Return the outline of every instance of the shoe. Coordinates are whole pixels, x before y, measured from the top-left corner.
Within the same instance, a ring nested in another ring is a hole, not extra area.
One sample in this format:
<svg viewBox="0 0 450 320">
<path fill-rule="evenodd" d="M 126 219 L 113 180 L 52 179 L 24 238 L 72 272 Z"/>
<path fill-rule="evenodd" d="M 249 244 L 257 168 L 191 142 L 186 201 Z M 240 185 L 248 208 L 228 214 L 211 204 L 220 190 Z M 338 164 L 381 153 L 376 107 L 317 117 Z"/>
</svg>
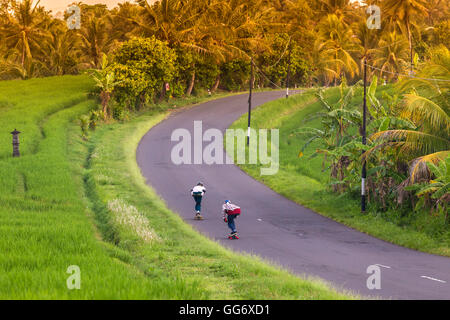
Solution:
<svg viewBox="0 0 450 320">
<path fill-rule="evenodd" d="M 203 217 L 199 214 L 201 213 L 197 213 L 195 217 L 196 220 L 203 220 Z"/>
<path fill-rule="evenodd" d="M 231 233 L 228 238 L 231 240 L 234 240 L 239 239 L 238 234 L 237 236 L 237 232 L 233 232 L 235 233 Z"/>
</svg>

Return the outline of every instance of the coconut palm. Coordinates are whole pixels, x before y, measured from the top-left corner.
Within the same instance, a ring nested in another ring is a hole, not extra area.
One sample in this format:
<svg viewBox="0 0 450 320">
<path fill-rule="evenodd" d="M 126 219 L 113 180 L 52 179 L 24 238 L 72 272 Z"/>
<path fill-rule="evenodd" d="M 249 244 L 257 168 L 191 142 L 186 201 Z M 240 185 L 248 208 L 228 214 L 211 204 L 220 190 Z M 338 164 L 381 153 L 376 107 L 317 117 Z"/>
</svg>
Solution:
<svg viewBox="0 0 450 320">
<path fill-rule="evenodd" d="M 208 6 L 205 1 L 162 0 L 150 5 L 147 0 L 137 1 L 142 8 L 142 15 L 141 19 L 130 19 L 137 27 L 141 29 L 144 35 L 148 36 L 153 35 L 162 41 L 166 41 L 171 48 L 175 48 L 179 47 L 183 49 L 192 51 L 194 53 L 201 53 L 206 54 L 208 50 L 205 45 L 204 36 L 206 35 L 202 31 L 202 23 L 204 20 L 204 16 Z M 192 59 L 191 72 L 191 77 L 186 94 L 190 95 L 194 87 L 196 75 L 195 59 Z"/>
<path fill-rule="evenodd" d="M 318 0 L 314 5 L 317 9 L 317 11 L 321 17 L 325 17 L 330 14 L 333 14 L 341 18 L 343 18 L 346 23 L 350 23 L 356 20 L 357 16 L 357 7 L 358 3 L 350 0 Z"/>
<path fill-rule="evenodd" d="M 188 33 L 187 29 L 194 24 L 199 17 L 193 15 L 192 2 L 176 0 L 162 0 L 155 3 L 151 4 L 146 0 L 137 1 L 142 8 L 142 15 L 140 20 L 132 19 L 130 20 L 142 29 L 144 35 L 149 36 L 153 35 L 159 39 L 166 42 L 172 47 L 188 45 L 187 40 Z"/>
<path fill-rule="evenodd" d="M 292 39 L 302 42 L 308 42 L 307 37 L 313 37 L 313 30 L 312 26 L 316 26 L 317 22 L 312 20 L 313 12 L 312 8 L 307 4 L 309 2 L 293 0 L 280 0 L 280 4 L 274 5 L 276 14 L 278 15 L 277 20 L 283 22 L 282 30 L 276 30 L 282 33 L 286 33 L 290 35 Z"/>
<path fill-rule="evenodd" d="M 52 20 L 42 7 L 39 7 L 40 0 L 34 2 L 34 0 L 24 0 L 20 2 L 12 2 L 11 5 L 12 15 L 6 15 L 6 25 L 0 26 L 0 33 L 3 34 L 5 40 L 9 48 L 13 48 L 20 52 L 20 64 L 22 68 L 26 68 L 27 61 L 30 67 L 32 63 L 34 54 L 41 51 L 41 42 L 48 36 L 47 29 Z"/>
<path fill-rule="evenodd" d="M 414 17 L 419 17 L 426 16 L 428 11 L 427 6 L 427 0 L 386 0 L 382 2 L 383 9 L 383 13 L 391 20 L 392 25 L 398 24 L 403 33 L 406 35 L 409 43 L 409 47 L 411 68 L 411 73 L 414 67 L 413 56 L 412 29 L 413 21 L 418 19 Z"/>
<path fill-rule="evenodd" d="M 121 42 L 129 41 L 133 36 L 139 36 L 139 31 L 135 24 L 129 22 L 137 19 L 142 11 L 141 7 L 135 4 L 128 2 L 124 3 L 119 3 L 118 6 L 111 10 L 111 14 L 107 16 L 108 22 L 111 26 L 115 26 L 112 29 L 112 38 L 116 39 Z"/>
<path fill-rule="evenodd" d="M 414 159 L 411 163 L 409 182 L 411 183 L 426 176 L 427 170 L 426 162 L 436 163 L 447 157 L 450 153 L 450 118 L 447 113 L 438 105 L 430 100 L 417 94 L 407 94 L 404 98 L 404 106 L 401 115 L 402 118 L 411 120 L 418 129 L 416 130 L 388 130 L 379 132 L 372 135 L 370 139 L 374 142 L 375 146 L 367 152 L 366 157 L 376 150 L 388 148 L 396 151 L 397 155 L 406 159 Z"/>
<path fill-rule="evenodd" d="M 53 75 L 59 75 L 72 74 L 77 72 L 77 63 L 79 56 L 79 51 L 77 48 L 79 41 L 75 31 L 69 30 L 63 25 L 53 27 L 49 32 L 49 36 L 43 45 L 46 55 L 44 59 L 44 66 L 48 74 Z"/>
<path fill-rule="evenodd" d="M 418 90 L 422 92 L 433 99 L 438 99 L 440 103 L 448 109 L 450 108 L 450 101 L 449 97 L 450 87 L 450 50 L 443 46 L 431 50 L 431 59 L 422 64 L 417 73 L 417 77 L 406 79 L 399 84 L 399 89 L 403 91 Z"/>
<path fill-rule="evenodd" d="M 374 55 L 378 46 L 380 35 L 380 31 L 367 28 L 367 22 L 362 20 L 352 25 L 354 37 L 356 39 L 358 51 L 358 55 L 360 66 L 360 72 L 362 73 L 364 69 L 364 62 L 370 65 L 372 64 Z M 372 74 L 372 70 L 368 70 L 370 75 L 371 72 Z"/>
<path fill-rule="evenodd" d="M 398 74 L 404 74 L 408 64 L 408 47 L 406 39 L 401 35 L 394 32 L 385 33 L 380 40 L 377 49 L 373 50 L 373 65 L 379 69 L 379 75 L 388 79 L 394 80 L 398 80 Z"/>
<path fill-rule="evenodd" d="M 446 0 L 428 0 L 427 3 L 428 15 L 427 20 L 427 24 L 431 26 L 433 26 L 437 23 L 443 20 L 448 19 L 450 12 L 450 3 Z"/>
<path fill-rule="evenodd" d="M 103 55 L 108 53 L 115 47 L 116 43 L 115 39 L 111 36 L 112 32 L 111 28 L 106 17 L 95 14 L 89 14 L 82 18 L 81 30 L 79 30 L 80 42 L 79 48 L 84 58 L 83 65 L 92 68 L 97 68 L 101 66 Z"/>
<path fill-rule="evenodd" d="M 327 65 L 327 69 L 335 71 L 330 74 L 334 80 L 336 85 L 338 79 L 342 76 L 344 72 L 348 74 L 352 77 L 359 73 L 358 65 L 352 56 L 357 50 L 357 42 L 350 27 L 344 22 L 342 17 L 331 14 L 326 17 L 318 26 L 318 40 L 320 43 L 317 48 L 321 53 L 324 60 L 329 62 Z"/>
</svg>

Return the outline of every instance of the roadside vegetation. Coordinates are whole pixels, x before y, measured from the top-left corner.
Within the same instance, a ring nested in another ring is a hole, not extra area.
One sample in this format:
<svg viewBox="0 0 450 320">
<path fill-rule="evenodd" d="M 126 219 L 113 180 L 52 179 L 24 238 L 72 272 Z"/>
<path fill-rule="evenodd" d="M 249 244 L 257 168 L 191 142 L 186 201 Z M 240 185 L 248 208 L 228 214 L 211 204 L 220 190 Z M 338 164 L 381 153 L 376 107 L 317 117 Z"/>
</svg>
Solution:
<svg viewBox="0 0 450 320">
<path fill-rule="evenodd" d="M 450 224 L 448 212 L 450 177 L 448 173 L 450 141 L 448 135 L 450 124 L 448 113 L 448 88 L 442 84 L 438 93 L 427 81 L 420 81 L 421 88 L 415 87 L 417 81 L 405 80 L 396 85 L 379 86 L 375 77 L 368 90 L 368 145 L 362 145 L 360 133 L 363 89 L 360 85 L 347 87 L 344 79 L 339 88 L 310 90 L 302 95 L 268 103 L 252 113 L 252 127 L 256 129 L 280 128 L 280 171 L 274 176 L 261 176 L 259 166 L 241 165 L 243 170 L 281 194 L 320 213 L 359 230 L 393 243 L 419 250 L 442 255 L 450 256 Z M 366 161 L 368 176 L 367 181 L 368 209 L 366 214 L 361 213 L 360 200 L 362 163 Z M 448 69 L 448 64 L 434 68 L 437 62 L 449 61 L 449 52 L 445 50 L 435 56 L 440 58 L 423 65 L 420 74 L 425 77 L 429 70 Z M 245 115 L 231 127 L 245 129 L 247 125 L 247 116 Z M 438 75 L 429 73 L 429 78 Z"/>
</svg>

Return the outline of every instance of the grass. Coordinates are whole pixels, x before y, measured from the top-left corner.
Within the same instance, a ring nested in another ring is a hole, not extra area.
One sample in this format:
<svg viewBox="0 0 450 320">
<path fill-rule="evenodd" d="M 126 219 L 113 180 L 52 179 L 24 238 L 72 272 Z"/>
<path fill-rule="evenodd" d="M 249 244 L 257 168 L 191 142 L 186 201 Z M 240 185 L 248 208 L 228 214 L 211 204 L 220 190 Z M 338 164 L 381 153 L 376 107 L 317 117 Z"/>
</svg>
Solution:
<svg viewBox="0 0 450 320">
<path fill-rule="evenodd" d="M 280 168 L 278 174 L 271 176 L 260 176 L 260 165 L 240 165 L 242 169 L 256 179 L 264 183 L 278 193 L 321 214 L 360 231 L 399 245 L 422 251 L 446 256 L 450 256 L 450 231 L 442 226 L 442 219 L 425 214 L 414 215 L 410 214 L 406 217 L 400 212 L 393 208 L 385 212 L 380 212 L 373 208 L 365 215 L 360 213 L 360 199 L 346 194 L 342 195 L 333 193 L 328 187 L 329 179 L 329 170 L 323 170 L 322 157 L 310 158 L 311 154 L 319 147 L 318 143 L 311 144 L 303 157 L 299 158 L 299 152 L 307 140 L 300 136 L 293 136 L 292 132 L 301 126 L 320 128 L 320 120 L 316 119 L 305 125 L 303 121 L 307 116 L 322 109 L 313 92 L 309 91 L 304 94 L 281 100 L 270 102 L 260 107 L 252 113 L 252 127 L 256 129 L 279 128 L 280 140 L 279 146 L 280 162 Z M 326 91 L 326 98 L 333 103 L 338 100 L 339 92 L 335 88 Z M 247 116 L 245 115 L 232 125 L 234 129 L 247 127 Z M 357 106 L 361 105 L 360 95 L 356 95 L 352 105 Z"/>
<path fill-rule="evenodd" d="M 0 281 L 0 299 L 65 299 L 88 298 L 135 298 L 146 295 L 147 291 L 141 284 L 146 283 L 150 288 L 152 283 L 135 268 L 113 260 L 107 253 L 104 247 L 95 237 L 95 230 L 87 216 L 86 203 L 80 193 L 81 180 L 72 174 L 68 155 L 72 146 L 68 144 L 67 127 L 78 115 L 90 109 L 96 103 L 87 99 L 87 90 L 93 85 L 87 78 L 64 77 L 26 82 L 4 82 L 0 84 L 2 94 L 8 94 L 10 105 L 1 107 L 0 127 L 6 129 L 10 126 L 16 127 L 22 131 L 22 145 L 23 157 L 12 159 L 5 147 L 6 143 L 2 143 L 0 174 L 1 179 L 0 206 Z M 72 265 L 77 265 L 81 268 L 82 286 L 83 290 L 68 291 L 66 283 L 68 277 L 67 268 Z M 122 290 L 128 286 L 132 286 L 132 290 Z"/>
<path fill-rule="evenodd" d="M 136 164 L 135 153 L 139 140 L 152 126 L 165 118 L 173 107 L 202 100 L 197 98 L 160 105 L 124 123 L 118 122 L 100 126 L 87 141 L 83 141 L 76 119 L 97 104 L 87 96 L 93 84 L 87 77 L 68 77 L 0 82 L 0 128 L 4 128 L 0 135 L 0 204 L 0 298 L 5 299 L 346 299 L 356 297 L 350 294 L 339 293 L 318 279 L 303 279 L 253 257 L 235 254 L 197 233 L 177 215 L 170 211 L 145 183 Z M 67 290 L 66 281 L 69 276 L 66 269 L 72 265 L 80 266 L 81 273 L 81 290 Z M 21 131 L 21 158 L 12 158 L 9 132 L 15 128 Z"/>
</svg>

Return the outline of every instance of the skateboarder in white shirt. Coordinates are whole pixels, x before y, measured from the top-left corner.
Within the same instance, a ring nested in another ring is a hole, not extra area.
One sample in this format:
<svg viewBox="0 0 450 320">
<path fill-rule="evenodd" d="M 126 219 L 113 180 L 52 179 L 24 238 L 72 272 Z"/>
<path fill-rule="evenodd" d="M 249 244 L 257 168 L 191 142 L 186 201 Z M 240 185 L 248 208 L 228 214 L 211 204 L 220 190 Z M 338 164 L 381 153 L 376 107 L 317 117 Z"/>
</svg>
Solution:
<svg viewBox="0 0 450 320">
<path fill-rule="evenodd" d="M 200 220 L 204 219 L 201 215 L 201 205 L 202 199 L 205 193 L 206 193 L 206 189 L 203 184 L 204 183 L 199 182 L 196 186 L 191 189 L 191 194 L 194 199 L 195 203 L 195 208 L 196 214 L 195 219 Z"/>
</svg>

